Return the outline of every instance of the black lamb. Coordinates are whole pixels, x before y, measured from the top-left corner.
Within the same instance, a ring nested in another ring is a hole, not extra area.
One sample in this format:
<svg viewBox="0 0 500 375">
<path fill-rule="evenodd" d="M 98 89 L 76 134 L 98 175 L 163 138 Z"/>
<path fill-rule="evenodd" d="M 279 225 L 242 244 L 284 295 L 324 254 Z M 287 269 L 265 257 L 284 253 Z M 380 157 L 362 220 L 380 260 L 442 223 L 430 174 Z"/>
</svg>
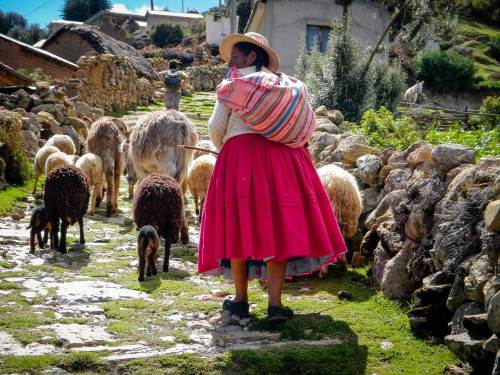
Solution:
<svg viewBox="0 0 500 375">
<path fill-rule="evenodd" d="M 141 228 L 146 225 L 152 225 L 157 231 L 159 236 L 163 237 L 165 241 L 165 253 L 163 267 L 164 272 L 168 272 L 169 264 L 170 248 L 172 243 L 177 243 L 181 226 L 183 208 L 183 197 L 180 186 L 175 179 L 166 175 L 152 174 L 143 179 L 134 192 L 133 207 L 134 220 L 137 228 Z M 182 226 L 184 228 L 181 237 L 188 238 L 187 227 Z"/>
<path fill-rule="evenodd" d="M 147 265 L 147 276 L 157 275 L 157 259 L 159 255 L 159 249 L 160 241 L 156 230 L 153 226 L 147 225 L 139 230 L 137 241 L 137 247 L 139 259 L 138 268 L 139 277 L 138 278 L 139 281 L 144 281 L 144 275 Z"/>
<path fill-rule="evenodd" d="M 90 194 L 89 181 L 85 174 L 75 166 L 69 165 L 62 165 L 55 168 L 47 175 L 45 184 L 44 197 L 44 201 L 46 213 L 51 229 L 51 247 L 62 253 L 66 253 L 66 235 L 68 226 L 78 222 L 80 229 L 80 243 L 85 244 L 83 225 L 83 217 L 86 212 L 88 206 Z M 58 240 L 59 220 L 61 220 L 61 238 L 60 243 Z"/>
<path fill-rule="evenodd" d="M 43 250 L 47 242 L 50 225 L 46 213 L 44 206 L 34 208 L 31 215 L 30 223 L 27 229 L 30 229 L 30 253 L 33 254 L 35 253 L 35 236 L 36 234 L 38 244 L 41 250 L 42 248 Z M 43 239 L 41 234 L 43 230 L 44 234 Z"/>
</svg>

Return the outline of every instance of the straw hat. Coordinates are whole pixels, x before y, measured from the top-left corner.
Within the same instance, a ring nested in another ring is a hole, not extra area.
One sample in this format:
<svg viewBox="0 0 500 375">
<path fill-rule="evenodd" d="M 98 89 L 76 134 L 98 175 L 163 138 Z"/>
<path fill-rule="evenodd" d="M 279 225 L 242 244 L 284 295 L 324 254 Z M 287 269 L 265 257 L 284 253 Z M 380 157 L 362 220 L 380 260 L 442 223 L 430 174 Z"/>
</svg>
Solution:
<svg viewBox="0 0 500 375">
<path fill-rule="evenodd" d="M 269 63 L 267 67 L 270 71 L 277 72 L 280 64 L 280 59 L 276 51 L 270 47 L 267 38 L 260 34 L 253 32 L 247 32 L 249 33 L 241 34 L 238 33 L 229 35 L 224 38 L 220 46 L 220 53 L 222 58 L 228 63 L 231 59 L 231 54 L 233 46 L 238 43 L 242 42 L 246 42 L 254 44 L 260 47 L 265 50 L 269 58 Z"/>
</svg>

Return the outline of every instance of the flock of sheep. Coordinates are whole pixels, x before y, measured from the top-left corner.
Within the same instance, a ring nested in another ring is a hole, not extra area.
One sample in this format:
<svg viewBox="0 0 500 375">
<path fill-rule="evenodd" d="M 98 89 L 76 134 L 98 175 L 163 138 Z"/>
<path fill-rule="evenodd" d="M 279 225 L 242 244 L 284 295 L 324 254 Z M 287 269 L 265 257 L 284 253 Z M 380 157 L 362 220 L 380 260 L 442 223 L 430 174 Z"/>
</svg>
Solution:
<svg viewBox="0 0 500 375">
<path fill-rule="evenodd" d="M 85 144 L 86 153 L 77 157 L 74 141 L 67 135 L 54 135 L 38 152 L 34 160 L 35 178 L 34 195 L 40 175 L 45 174 L 44 206 L 33 209 L 30 225 L 30 252 L 35 253 L 35 235 L 39 246 L 44 249 L 50 233 L 50 247 L 66 254 L 66 234 L 68 226 L 78 222 L 80 229 L 80 243 L 84 244 L 83 218 L 90 200 L 90 215 L 94 213 L 106 193 L 106 217 L 117 211 L 120 179 L 122 174 L 126 174 L 129 187 L 129 197 L 133 199 L 133 217 L 138 231 L 139 280 L 143 282 L 145 272 L 148 277 L 157 273 L 156 263 L 159 253 L 159 235 L 165 239 L 165 252 L 163 271 L 167 271 L 171 244 L 178 242 L 180 232 L 181 243 L 189 243 L 188 228 L 184 207 L 184 198 L 188 188 L 195 202 L 196 214 L 201 217 L 205 198 L 216 159 L 213 153 L 178 147 L 182 145 L 212 151 L 216 149 L 210 141 L 199 141 L 195 127 L 185 115 L 175 110 L 150 112 L 141 117 L 132 129 L 128 129 L 124 122 L 116 118 L 102 117 L 90 126 Z M 344 236 L 348 238 L 355 234 L 362 205 L 360 194 L 353 176 L 334 164 L 319 168 L 318 172 L 328 193 Z"/>
</svg>

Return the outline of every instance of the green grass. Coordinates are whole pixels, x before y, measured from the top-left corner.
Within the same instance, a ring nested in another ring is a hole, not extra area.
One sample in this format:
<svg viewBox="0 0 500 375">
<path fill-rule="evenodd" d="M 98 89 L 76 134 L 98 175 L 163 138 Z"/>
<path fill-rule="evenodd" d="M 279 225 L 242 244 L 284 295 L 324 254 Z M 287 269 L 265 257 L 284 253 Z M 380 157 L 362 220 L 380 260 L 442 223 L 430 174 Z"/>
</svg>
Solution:
<svg viewBox="0 0 500 375">
<path fill-rule="evenodd" d="M 23 185 L 11 186 L 7 186 L 4 190 L 0 191 L 0 216 L 8 213 L 12 210 L 16 203 L 21 201 L 25 201 L 27 195 L 31 192 L 33 188 L 34 180 L 30 179 L 28 182 Z"/>
<path fill-rule="evenodd" d="M 500 63 L 488 55 L 489 47 L 489 42 L 495 38 L 500 38 L 500 28 L 496 28 L 488 25 L 482 24 L 464 19 L 461 19 L 459 23 L 457 35 L 457 44 L 462 47 L 469 47 L 473 49 L 473 57 L 478 76 L 482 77 L 486 82 L 478 84 L 481 85 L 494 85 L 495 80 L 491 79 L 493 74 L 500 74 Z M 500 85 L 496 88 L 499 89 Z M 496 81 L 498 84 L 498 79 Z"/>
</svg>

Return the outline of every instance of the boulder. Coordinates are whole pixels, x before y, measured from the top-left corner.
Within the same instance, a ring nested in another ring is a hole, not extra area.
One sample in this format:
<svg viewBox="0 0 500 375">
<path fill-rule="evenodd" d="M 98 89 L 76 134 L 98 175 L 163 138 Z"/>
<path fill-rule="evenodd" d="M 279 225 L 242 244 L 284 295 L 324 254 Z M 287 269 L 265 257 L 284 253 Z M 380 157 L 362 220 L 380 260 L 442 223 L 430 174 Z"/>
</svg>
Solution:
<svg viewBox="0 0 500 375">
<path fill-rule="evenodd" d="M 495 354 L 487 351 L 483 350 L 483 345 L 486 340 L 484 339 L 475 339 L 467 332 L 454 335 L 449 335 L 445 337 L 445 343 L 455 355 L 463 361 L 468 362 L 478 374 L 491 374 L 495 361 Z"/>
<path fill-rule="evenodd" d="M 407 268 L 408 262 L 412 253 L 410 250 L 403 249 L 396 254 L 393 258 L 389 260 L 385 266 L 381 285 L 382 291 L 386 297 L 393 299 L 398 299 L 406 297 L 410 294 L 411 290 L 410 291 L 411 284 Z"/>
<path fill-rule="evenodd" d="M 77 117 L 82 118 L 80 117 L 86 116 L 92 118 L 92 112 L 88 104 L 84 102 L 80 101 L 79 101 L 74 104 Z"/>
<path fill-rule="evenodd" d="M 476 182 L 493 182 L 500 174 L 500 156 L 485 156 L 480 159 L 477 164 L 475 169 L 476 175 Z"/>
<path fill-rule="evenodd" d="M 370 154 L 373 155 L 378 155 L 379 151 L 375 148 L 364 144 L 358 143 L 351 143 L 343 145 L 341 143 L 335 152 L 339 154 L 339 161 L 348 164 L 355 166 L 356 162 L 359 157 Z"/>
<path fill-rule="evenodd" d="M 378 282 L 380 285 L 382 282 L 385 268 L 387 263 L 391 258 L 384 249 L 380 243 L 375 249 L 374 253 L 374 257 L 372 267 L 372 275 Z"/>
<path fill-rule="evenodd" d="M 342 113 L 338 110 L 334 110 L 332 111 L 328 111 L 327 115 L 328 119 L 334 123 L 335 125 L 339 126 L 343 123 L 344 119 L 344 117 Z"/>
<path fill-rule="evenodd" d="M 315 110 L 315 114 L 318 116 L 327 116 L 328 114 L 328 109 L 323 105 L 322 105 Z"/>
<path fill-rule="evenodd" d="M 468 331 L 470 335 L 474 338 L 488 338 L 491 336 L 491 332 L 488 326 L 488 320 L 487 318 L 488 316 L 485 312 L 480 314 L 474 314 L 464 315 L 463 320 L 463 326 L 466 331 Z"/>
<path fill-rule="evenodd" d="M 486 208 L 484 212 L 484 219 L 487 229 L 493 232 L 500 232 L 500 200 L 496 200 L 489 203 Z"/>
<path fill-rule="evenodd" d="M 489 262 L 489 257 L 485 254 L 472 260 L 468 268 L 468 273 L 464 280 L 464 288 L 466 297 L 470 300 L 475 301 L 479 303 L 483 303 L 484 299 L 483 288 L 486 283 L 493 274 L 493 268 Z"/>
<path fill-rule="evenodd" d="M 488 308 L 487 313 L 487 320 L 488 326 L 491 331 L 496 334 L 500 334 L 500 290 L 490 299 Z"/>
<path fill-rule="evenodd" d="M 432 150 L 433 150 L 432 146 L 425 144 L 424 144 L 411 152 L 410 152 L 407 158 L 408 163 L 414 168 L 419 164 L 427 161 L 431 160 L 432 156 Z"/>
<path fill-rule="evenodd" d="M 404 240 L 403 236 L 399 233 L 397 223 L 393 220 L 383 221 L 377 228 L 376 231 L 380 239 L 380 243 L 384 249 L 389 255 L 394 256 L 402 250 L 404 246 Z"/>
<path fill-rule="evenodd" d="M 363 155 L 356 160 L 356 165 L 358 169 L 358 176 L 363 183 L 368 185 L 371 187 L 376 187 L 378 184 L 378 176 L 379 172 L 383 166 L 383 163 L 380 157 L 373 155 Z"/>
<path fill-rule="evenodd" d="M 384 189 L 386 193 L 389 193 L 396 190 L 403 190 L 407 188 L 409 180 L 412 174 L 411 170 L 407 169 L 393 169 L 388 175 L 385 181 Z"/>
<path fill-rule="evenodd" d="M 446 173 L 459 165 L 464 164 L 470 164 L 474 162 L 475 156 L 475 151 L 471 148 L 462 145 L 454 144 L 444 144 L 440 145 L 433 149 L 432 153 L 432 157 L 433 161 L 437 164 L 443 173 Z"/>
<path fill-rule="evenodd" d="M 446 307 L 446 301 L 449 293 L 451 289 L 451 284 L 446 284 L 442 285 L 425 285 L 415 290 L 412 294 L 412 298 L 411 302 L 413 308 L 417 307 L 421 307 L 429 305 L 440 305 Z"/>
<path fill-rule="evenodd" d="M 369 188 L 365 189 L 360 191 L 360 192 L 363 203 L 363 206 L 361 214 L 371 212 L 375 209 L 382 199 L 383 195 L 383 191 L 378 191 L 377 189 L 373 188 Z"/>
<path fill-rule="evenodd" d="M 105 114 L 104 110 L 102 108 L 92 107 L 91 110 L 91 117 L 93 121 L 95 121 L 99 119 L 99 118 L 104 116 Z"/>
<path fill-rule="evenodd" d="M 314 162 L 317 163 L 321 161 L 320 156 L 321 152 L 328 146 L 334 143 L 336 138 L 332 135 L 328 133 L 322 132 L 315 132 L 311 137 L 308 143 L 309 143 L 308 149 L 312 157 Z"/>
<path fill-rule="evenodd" d="M 391 208 L 398 204 L 406 195 L 406 190 L 396 190 L 391 192 L 384 196 L 384 197 L 375 209 L 370 213 L 365 222 L 365 228 L 370 229 L 376 223 L 377 219 L 383 215 Z"/>
<path fill-rule="evenodd" d="M 455 277 L 446 303 L 447 307 L 450 311 L 455 311 L 466 302 L 467 302 L 467 298 L 465 294 L 464 285 L 464 277 L 462 273 L 458 273 Z"/>
<path fill-rule="evenodd" d="M 460 306 L 455 312 L 449 324 L 451 328 L 451 334 L 460 334 L 467 331 L 464 326 L 463 322 L 465 316 L 483 314 L 484 312 L 483 306 L 475 302 L 468 302 Z"/>
</svg>

